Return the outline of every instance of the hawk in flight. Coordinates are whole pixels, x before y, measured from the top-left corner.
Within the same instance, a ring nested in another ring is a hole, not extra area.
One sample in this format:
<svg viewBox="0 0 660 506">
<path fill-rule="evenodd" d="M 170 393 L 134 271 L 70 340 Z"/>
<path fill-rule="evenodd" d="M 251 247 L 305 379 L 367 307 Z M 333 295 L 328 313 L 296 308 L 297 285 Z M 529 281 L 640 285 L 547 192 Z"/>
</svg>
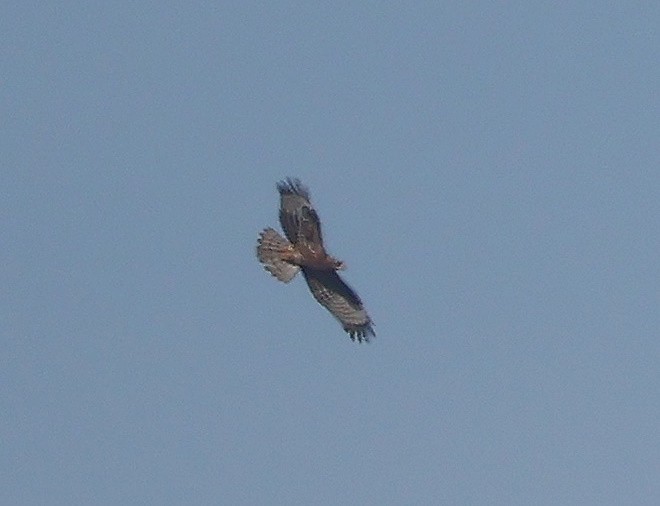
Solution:
<svg viewBox="0 0 660 506">
<path fill-rule="evenodd" d="M 311 292 L 315 299 L 329 311 L 341 324 L 352 340 L 369 341 L 369 336 L 375 336 L 371 320 L 358 296 L 339 276 L 337 271 L 345 269 L 345 263 L 327 254 L 324 248 L 319 217 L 311 203 L 308 189 L 297 179 L 287 179 L 276 184 L 281 197 L 280 204 L 279 217 L 286 239 L 272 228 L 266 228 L 260 234 L 257 246 L 257 256 L 264 268 L 280 281 L 287 283 L 301 270 Z"/>
</svg>

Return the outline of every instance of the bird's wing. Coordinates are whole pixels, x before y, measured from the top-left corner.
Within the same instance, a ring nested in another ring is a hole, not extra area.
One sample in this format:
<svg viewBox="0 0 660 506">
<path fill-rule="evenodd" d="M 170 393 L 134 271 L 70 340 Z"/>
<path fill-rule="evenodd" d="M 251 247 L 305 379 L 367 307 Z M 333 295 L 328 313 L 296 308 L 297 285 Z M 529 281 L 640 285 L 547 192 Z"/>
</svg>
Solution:
<svg viewBox="0 0 660 506">
<path fill-rule="evenodd" d="M 281 197 L 279 216 L 282 227 L 287 238 L 294 244 L 305 242 L 318 246 L 323 247 L 320 219 L 310 201 L 308 189 L 297 179 L 287 179 L 276 184 Z"/>
<path fill-rule="evenodd" d="M 370 336 L 376 336 L 372 327 L 373 323 L 366 311 L 359 297 L 339 276 L 335 271 L 321 271 L 307 268 L 303 268 L 303 274 L 311 292 L 316 300 L 328 310 L 342 325 L 344 329 L 353 340 L 363 341 L 369 341 Z"/>
</svg>

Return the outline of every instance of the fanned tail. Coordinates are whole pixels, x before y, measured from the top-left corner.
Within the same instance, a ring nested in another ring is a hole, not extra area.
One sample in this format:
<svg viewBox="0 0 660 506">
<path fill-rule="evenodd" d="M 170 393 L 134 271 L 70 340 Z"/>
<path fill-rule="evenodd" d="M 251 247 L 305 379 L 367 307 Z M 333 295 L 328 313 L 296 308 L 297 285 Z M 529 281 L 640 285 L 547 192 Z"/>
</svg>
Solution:
<svg viewBox="0 0 660 506">
<path fill-rule="evenodd" d="M 259 260 L 264 266 L 264 268 L 280 281 L 287 283 L 292 280 L 301 268 L 282 259 L 285 254 L 290 251 L 291 243 L 271 228 L 267 228 L 260 233 L 257 246 L 257 256 Z"/>
</svg>

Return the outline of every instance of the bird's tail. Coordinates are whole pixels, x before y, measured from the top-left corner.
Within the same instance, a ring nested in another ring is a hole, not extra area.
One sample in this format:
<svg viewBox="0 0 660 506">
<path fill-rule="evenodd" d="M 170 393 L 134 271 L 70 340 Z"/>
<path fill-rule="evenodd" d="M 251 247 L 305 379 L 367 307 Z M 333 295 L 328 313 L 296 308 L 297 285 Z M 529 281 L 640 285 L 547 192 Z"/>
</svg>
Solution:
<svg viewBox="0 0 660 506">
<path fill-rule="evenodd" d="M 287 283 L 292 280 L 301 268 L 282 259 L 286 252 L 290 252 L 291 243 L 271 228 L 267 228 L 260 233 L 257 246 L 257 256 L 259 260 L 264 266 L 264 268 L 280 281 Z"/>
</svg>

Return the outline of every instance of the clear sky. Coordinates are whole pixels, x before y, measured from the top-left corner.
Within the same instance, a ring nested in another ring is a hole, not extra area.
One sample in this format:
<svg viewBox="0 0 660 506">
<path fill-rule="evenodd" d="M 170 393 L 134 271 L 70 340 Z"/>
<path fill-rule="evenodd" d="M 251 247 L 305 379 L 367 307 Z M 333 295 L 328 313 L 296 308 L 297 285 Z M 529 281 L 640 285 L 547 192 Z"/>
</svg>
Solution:
<svg viewBox="0 0 660 506">
<path fill-rule="evenodd" d="M 656 2 L 81 2 L 25 2 L 4 2 L 0 10 L 0 204 L 2 247 L 0 251 L 0 503 L 10 505 L 337 505 L 341 504 L 660 505 L 660 4 Z M 374 320 L 377 337 L 370 345 L 352 343 L 331 316 L 313 300 L 301 278 L 285 286 L 263 271 L 253 254 L 258 231 L 278 224 L 276 180 L 297 175 L 310 187 L 330 253 L 348 262 L 344 278 L 359 292 Z"/>
</svg>

